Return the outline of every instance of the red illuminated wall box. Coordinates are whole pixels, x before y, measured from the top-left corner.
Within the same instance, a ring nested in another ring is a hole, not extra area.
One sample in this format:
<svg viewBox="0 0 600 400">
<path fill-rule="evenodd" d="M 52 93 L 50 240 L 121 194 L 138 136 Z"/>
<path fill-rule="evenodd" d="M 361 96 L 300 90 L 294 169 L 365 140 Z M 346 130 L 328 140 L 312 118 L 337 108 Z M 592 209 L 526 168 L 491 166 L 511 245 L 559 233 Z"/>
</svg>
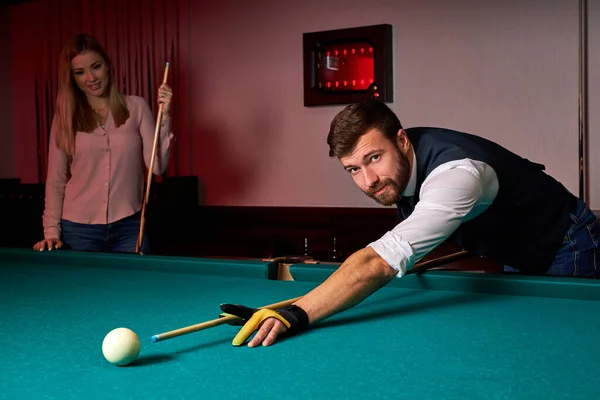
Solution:
<svg viewBox="0 0 600 400">
<path fill-rule="evenodd" d="M 377 98 L 385 102 L 393 102 L 393 83 L 392 26 L 388 24 L 308 33 L 303 34 L 304 92 L 304 106 L 311 106 L 354 103 L 369 98 Z"/>
</svg>

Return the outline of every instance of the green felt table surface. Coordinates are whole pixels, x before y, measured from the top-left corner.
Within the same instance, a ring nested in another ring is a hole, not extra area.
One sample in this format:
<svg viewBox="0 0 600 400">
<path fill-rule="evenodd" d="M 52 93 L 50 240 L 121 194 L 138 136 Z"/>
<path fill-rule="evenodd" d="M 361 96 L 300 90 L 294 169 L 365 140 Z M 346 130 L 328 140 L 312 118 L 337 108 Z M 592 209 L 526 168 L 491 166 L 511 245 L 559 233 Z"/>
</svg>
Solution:
<svg viewBox="0 0 600 400">
<path fill-rule="evenodd" d="M 250 260 L 220 260 L 130 255 L 80 254 L 61 251 L 45 253 L 6 249 L 0 251 L 0 399 L 176 399 L 188 398 L 209 399 L 387 398 L 430 399 L 598 399 L 600 392 L 596 378 L 600 375 L 600 342 L 598 338 L 600 315 L 600 287 L 596 280 L 494 276 L 480 274 L 433 272 L 398 279 L 354 308 L 320 323 L 305 333 L 262 348 L 232 347 L 231 342 L 239 327 L 225 325 L 152 344 L 151 335 L 216 318 L 222 301 L 260 306 L 305 294 L 327 277 L 336 266 L 293 265 L 294 281 L 267 280 L 270 263 Z M 102 358 L 101 340 L 111 329 L 123 326 L 133 329 L 141 338 L 141 352 L 138 360 L 128 367 L 115 367 Z"/>
</svg>

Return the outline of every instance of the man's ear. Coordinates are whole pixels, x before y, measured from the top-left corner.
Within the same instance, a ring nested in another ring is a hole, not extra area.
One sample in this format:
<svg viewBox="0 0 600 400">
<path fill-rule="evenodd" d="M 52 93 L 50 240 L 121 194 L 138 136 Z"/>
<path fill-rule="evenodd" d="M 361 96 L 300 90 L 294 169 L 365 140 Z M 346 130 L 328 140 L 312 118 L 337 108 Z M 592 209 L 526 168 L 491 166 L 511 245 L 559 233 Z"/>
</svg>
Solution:
<svg viewBox="0 0 600 400">
<path fill-rule="evenodd" d="M 397 134 L 396 141 L 397 139 L 397 144 L 400 149 L 404 151 L 407 151 L 410 147 L 410 142 L 406 133 L 403 129 L 400 129 Z"/>
</svg>

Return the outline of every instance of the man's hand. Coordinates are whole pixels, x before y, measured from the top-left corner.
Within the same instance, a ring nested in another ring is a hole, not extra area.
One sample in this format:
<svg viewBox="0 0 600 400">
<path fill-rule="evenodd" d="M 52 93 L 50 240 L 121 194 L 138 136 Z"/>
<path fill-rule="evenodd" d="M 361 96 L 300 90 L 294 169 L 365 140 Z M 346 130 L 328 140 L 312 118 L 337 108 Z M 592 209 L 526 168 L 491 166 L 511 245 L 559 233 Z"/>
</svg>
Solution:
<svg viewBox="0 0 600 400">
<path fill-rule="evenodd" d="M 287 331 L 287 327 L 280 321 L 274 318 L 269 318 L 264 321 L 260 328 L 255 335 L 253 339 L 248 342 L 248 347 L 255 347 L 260 345 L 264 346 L 268 346 L 274 343 L 279 335 Z"/>
<path fill-rule="evenodd" d="M 256 309 L 234 304 L 222 304 L 221 309 L 225 314 L 234 315 L 240 318 L 244 321 L 244 325 L 233 340 L 232 345 L 237 346 L 242 345 L 254 331 L 257 331 L 256 335 L 248 344 L 249 347 L 255 347 L 259 345 L 268 346 L 275 342 L 276 338 L 280 335 L 285 332 L 290 335 L 307 328 L 309 321 L 308 317 L 305 311 L 294 305 L 276 310 L 264 309 Z"/>
</svg>

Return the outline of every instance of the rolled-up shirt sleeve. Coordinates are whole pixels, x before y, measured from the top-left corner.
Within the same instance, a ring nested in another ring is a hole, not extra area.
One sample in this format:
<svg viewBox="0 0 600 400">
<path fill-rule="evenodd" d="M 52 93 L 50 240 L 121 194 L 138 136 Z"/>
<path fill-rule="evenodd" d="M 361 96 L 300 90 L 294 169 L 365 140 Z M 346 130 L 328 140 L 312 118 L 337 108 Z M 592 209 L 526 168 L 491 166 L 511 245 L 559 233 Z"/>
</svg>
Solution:
<svg viewBox="0 0 600 400">
<path fill-rule="evenodd" d="M 426 255 L 445 240 L 464 222 L 476 217 L 488 208 L 497 195 L 498 183 L 495 171 L 487 164 L 470 160 L 461 161 L 442 165 L 432 172 L 423 183 L 419 195 L 420 199 L 411 215 L 376 241 L 369 244 L 389 265 L 397 271 L 397 276 L 401 277 Z"/>
</svg>

